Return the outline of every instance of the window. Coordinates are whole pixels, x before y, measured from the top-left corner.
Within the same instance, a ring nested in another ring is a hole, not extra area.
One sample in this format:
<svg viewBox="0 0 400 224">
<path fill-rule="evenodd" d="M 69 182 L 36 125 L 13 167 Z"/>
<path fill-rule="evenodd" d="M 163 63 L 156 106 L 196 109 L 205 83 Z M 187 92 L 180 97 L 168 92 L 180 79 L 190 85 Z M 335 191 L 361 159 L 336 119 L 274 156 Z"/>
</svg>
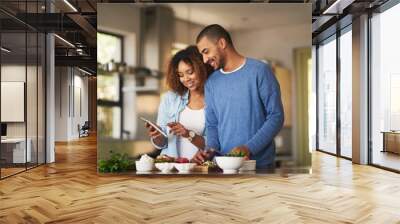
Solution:
<svg viewBox="0 0 400 224">
<path fill-rule="evenodd" d="M 108 34 L 100 32 L 98 32 L 97 35 L 97 59 L 98 63 L 105 64 L 113 60 L 115 62 L 121 62 L 122 60 L 122 38 L 116 35 Z"/>
<path fill-rule="evenodd" d="M 352 37 L 351 26 L 349 26 L 347 30 L 343 31 L 343 33 L 340 37 L 340 102 L 340 154 L 345 157 L 352 158 Z"/>
<path fill-rule="evenodd" d="M 336 42 L 335 35 L 319 46 L 318 51 L 318 149 L 331 153 L 336 153 Z"/>
<path fill-rule="evenodd" d="M 400 3 L 387 10 L 378 14 L 374 14 L 371 20 L 371 70 L 371 96 L 370 101 L 371 107 L 371 119 L 372 161 L 373 164 L 397 170 L 400 170 L 400 154 L 392 153 L 392 149 L 397 150 L 400 146 L 400 102 L 399 98 L 400 92 L 400 65 L 398 57 L 400 50 L 400 32 L 398 28 L 398 21 L 400 21 Z M 385 142 L 384 136 L 390 137 L 394 139 Z M 384 143 L 390 144 L 394 147 L 392 148 L 387 145 Z"/>
<path fill-rule="evenodd" d="M 103 137 L 116 138 L 116 139 L 120 138 L 121 132 L 120 134 L 121 126 L 120 128 L 121 122 L 121 108 L 117 106 L 101 106 L 99 107 L 98 108 L 98 125 L 99 135 Z"/>
<path fill-rule="evenodd" d="M 122 104 L 122 100 L 123 98 L 121 90 L 122 82 L 122 77 L 117 73 L 105 73 L 99 72 L 97 79 L 97 88 L 98 110 L 98 124 L 99 136 L 102 138 L 121 138 L 122 122 L 123 113 Z M 112 61 L 117 62 L 123 62 L 123 52 L 122 48 L 123 38 L 118 35 L 101 32 L 97 32 L 97 57 L 98 63 L 104 64 Z"/>
<path fill-rule="evenodd" d="M 313 68 L 317 71 L 317 120 L 318 118 L 317 126 L 317 149 L 321 151 L 331 153 L 341 157 L 351 159 L 352 155 L 352 23 L 337 32 L 333 35 L 320 43 L 317 48 L 316 55 L 317 66 Z"/>
<path fill-rule="evenodd" d="M 309 95 L 309 118 L 308 116 L 309 122 L 309 151 L 311 152 L 316 149 L 316 121 L 317 121 L 316 117 L 316 112 L 317 108 L 316 103 L 316 95 L 317 97 L 316 88 L 316 67 L 317 63 L 316 62 L 316 48 L 315 44 L 312 48 L 312 61 L 309 62 L 309 69 L 311 69 L 311 71 L 309 71 L 309 85 L 308 83 L 309 89 L 308 91 Z"/>
<path fill-rule="evenodd" d="M 118 75 L 99 75 L 98 79 L 97 80 L 98 85 L 97 87 L 98 95 L 98 99 L 101 100 L 107 101 L 118 102 L 120 98 L 119 93 L 120 86 L 119 85 L 119 80 L 120 80 Z"/>
</svg>

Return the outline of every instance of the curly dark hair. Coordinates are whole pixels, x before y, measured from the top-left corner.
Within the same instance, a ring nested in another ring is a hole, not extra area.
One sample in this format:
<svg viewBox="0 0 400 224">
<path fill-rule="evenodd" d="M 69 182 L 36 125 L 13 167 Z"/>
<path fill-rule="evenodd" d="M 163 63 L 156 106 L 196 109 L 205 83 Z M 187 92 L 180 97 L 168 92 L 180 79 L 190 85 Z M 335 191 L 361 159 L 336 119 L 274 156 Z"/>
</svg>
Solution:
<svg viewBox="0 0 400 224">
<path fill-rule="evenodd" d="M 176 53 L 172 58 L 168 66 L 166 77 L 167 86 L 173 91 L 182 96 L 187 90 L 187 89 L 180 81 L 178 74 L 178 64 L 182 61 L 191 66 L 199 78 L 201 84 L 200 89 L 204 94 L 204 86 L 206 81 L 208 77 L 213 71 L 211 66 L 203 63 L 202 55 L 198 51 L 197 47 L 192 45 Z"/>
</svg>

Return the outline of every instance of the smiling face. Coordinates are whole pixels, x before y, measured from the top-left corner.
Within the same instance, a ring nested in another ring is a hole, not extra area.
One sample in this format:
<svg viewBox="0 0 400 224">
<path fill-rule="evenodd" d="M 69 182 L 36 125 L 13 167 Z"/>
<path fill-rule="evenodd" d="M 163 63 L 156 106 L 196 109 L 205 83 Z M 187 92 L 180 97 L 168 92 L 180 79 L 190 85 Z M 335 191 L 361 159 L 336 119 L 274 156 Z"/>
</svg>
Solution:
<svg viewBox="0 0 400 224">
<path fill-rule="evenodd" d="M 167 69 L 166 78 L 166 82 L 168 87 L 174 92 L 181 96 L 182 96 L 188 91 L 196 91 L 200 93 L 200 94 L 204 94 L 204 85 L 209 75 L 212 71 L 209 65 L 205 65 L 202 61 L 202 56 L 198 51 L 196 46 L 191 46 L 187 48 L 179 51 L 171 58 L 171 59 Z"/>
<path fill-rule="evenodd" d="M 220 68 L 223 68 L 225 63 L 225 58 L 224 49 L 226 45 L 226 43 L 224 39 L 220 39 L 216 41 L 211 40 L 207 37 L 202 37 L 197 44 L 198 49 L 200 53 L 201 53 L 203 57 L 203 61 L 205 64 L 209 64 L 214 70 L 216 70 Z"/>
<path fill-rule="evenodd" d="M 190 91 L 198 91 L 201 86 L 201 81 L 199 77 L 192 66 L 191 65 L 184 62 L 185 61 L 180 61 L 178 65 L 177 74 L 181 83 Z"/>
</svg>

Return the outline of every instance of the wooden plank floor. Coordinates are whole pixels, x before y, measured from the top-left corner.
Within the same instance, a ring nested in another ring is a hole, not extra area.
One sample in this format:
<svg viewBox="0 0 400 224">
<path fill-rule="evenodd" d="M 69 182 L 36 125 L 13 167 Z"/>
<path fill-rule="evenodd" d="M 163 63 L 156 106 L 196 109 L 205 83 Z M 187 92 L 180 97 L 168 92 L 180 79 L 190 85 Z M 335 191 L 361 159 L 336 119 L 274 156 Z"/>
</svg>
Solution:
<svg viewBox="0 0 400 224">
<path fill-rule="evenodd" d="M 21 168 L 17 167 L 19 168 L 15 168 L 11 167 L 12 168 L 6 167 L 8 168 L 1 168 L 1 173 L 2 177 L 6 177 L 17 173 L 21 172 L 25 170 L 25 167 Z"/>
<path fill-rule="evenodd" d="M 0 223 L 221 223 L 386 223 L 400 223 L 400 175 L 368 166 L 352 165 L 350 161 L 340 159 L 321 153 L 314 153 L 313 158 L 313 173 L 291 175 L 284 177 L 277 175 L 262 177 L 220 178 L 198 177 L 189 177 L 185 178 L 173 177 L 157 178 L 116 176 L 118 177 L 99 177 L 96 173 L 96 140 L 92 137 L 67 144 L 57 144 L 56 149 L 57 163 L 40 167 L 4 180 L 0 181 Z"/>
</svg>

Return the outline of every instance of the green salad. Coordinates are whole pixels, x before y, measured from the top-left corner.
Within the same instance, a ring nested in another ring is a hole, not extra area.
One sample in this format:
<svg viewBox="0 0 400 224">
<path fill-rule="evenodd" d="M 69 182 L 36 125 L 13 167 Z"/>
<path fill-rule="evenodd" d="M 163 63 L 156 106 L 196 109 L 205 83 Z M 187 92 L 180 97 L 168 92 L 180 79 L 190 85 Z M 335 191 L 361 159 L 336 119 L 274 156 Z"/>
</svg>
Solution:
<svg viewBox="0 0 400 224">
<path fill-rule="evenodd" d="M 246 155 L 246 153 L 242 151 L 238 151 L 240 152 L 231 152 L 226 154 L 225 156 L 228 157 L 245 157 Z"/>
<path fill-rule="evenodd" d="M 172 157 L 165 155 L 161 155 L 157 156 L 154 162 L 157 163 L 171 163 L 175 162 L 175 158 L 173 157 Z"/>
</svg>

